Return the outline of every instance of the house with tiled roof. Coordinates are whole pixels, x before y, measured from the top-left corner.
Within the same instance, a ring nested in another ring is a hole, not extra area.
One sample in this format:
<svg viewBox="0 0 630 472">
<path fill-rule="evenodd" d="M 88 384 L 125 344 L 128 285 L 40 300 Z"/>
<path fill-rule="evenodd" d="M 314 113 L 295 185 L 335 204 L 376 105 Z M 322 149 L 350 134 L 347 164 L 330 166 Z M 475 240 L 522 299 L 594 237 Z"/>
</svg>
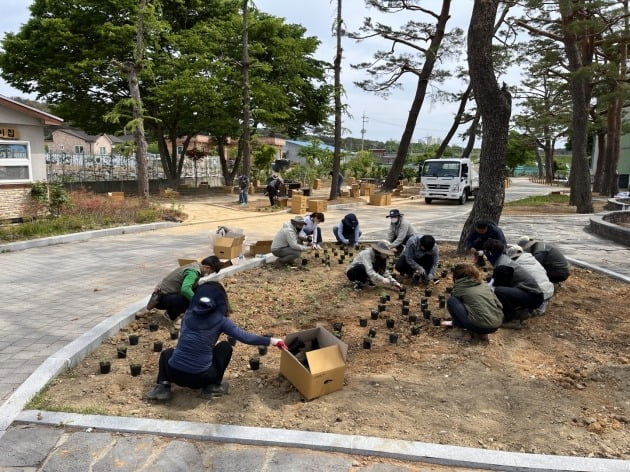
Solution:
<svg viewBox="0 0 630 472">
<path fill-rule="evenodd" d="M 133 136 L 128 135 L 119 137 L 102 133 L 97 135 L 90 135 L 79 129 L 63 128 L 55 130 L 52 134 L 52 140 L 47 143 L 49 152 L 54 153 L 97 155 L 110 155 L 116 146 L 128 142 L 134 142 Z"/>
</svg>

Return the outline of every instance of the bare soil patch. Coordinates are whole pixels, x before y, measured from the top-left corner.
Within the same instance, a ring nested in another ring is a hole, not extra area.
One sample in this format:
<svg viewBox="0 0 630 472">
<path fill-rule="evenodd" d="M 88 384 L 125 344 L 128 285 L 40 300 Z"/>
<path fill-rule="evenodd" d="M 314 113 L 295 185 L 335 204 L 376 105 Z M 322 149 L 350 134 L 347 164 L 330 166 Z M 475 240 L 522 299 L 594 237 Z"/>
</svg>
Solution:
<svg viewBox="0 0 630 472">
<path fill-rule="evenodd" d="M 201 400 L 198 391 L 173 386 L 173 399 L 169 404 L 149 403 L 144 397 L 155 381 L 159 353 L 153 353 L 153 341 L 163 341 L 166 348 L 176 344 L 169 336 L 171 326 L 162 320 L 158 331 L 149 332 L 148 321 L 162 319 L 158 313 L 143 313 L 75 367 L 53 381 L 39 399 L 36 408 L 57 409 L 142 417 L 366 435 L 503 450 L 630 459 L 630 437 L 628 426 L 630 400 L 630 308 L 630 285 L 574 267 L 572 276 L 559 290 L 545 315 L 531 319 L 525 329 L 519 331 L 501 330 L 490 336 L 490 344 L 472 344 L 457 336 L 456 330 L 436 327 L 423 318 L 418 307 L 425 288 L 407 284 L 412 314 L 419 316 L 420 335 L 411 335 L 409 321 L 403 318 L 397 293 L 381 288 L 353 291 L 344 273 L 348 263 L 339 264 L 333 256 L 330 269 L 310 252 L 306 271 L 265 266 L 223 280 L 230 296 L 233 319 L 250 331 L 280 336 L 320 324 L 332 331 L 332 322 L 343 322 L 342 338 L 349 346 L 344 389 L 308 402 L 279 373 L 279 352 L 272 348 L 261 360 L 261 370 L 250 371 L 248 357 L 257 354 L 257 347 L 237 344 L 225 379 L 230 382 L 230 395 L 214 400 Z M 368 321 L 368 328 L 359 327 L 358 318 L 368 316 L 385 292 L 392 296 L 381 319 Z M 435 316 L 447 317 L 446 310 L 438 308 L 438 298 L 451 283 L 447 277 L 435 286 L 428 303 Z M 128 347 L 128 359 L 116 359 L 116 345 L 125 344 L 131 333 L 140 333 L 140 344 Z M 451 248 L 441 247 L 444 268 L 461 260 Z M 361 342 L 370 327 L 378 329 L 372 350 L 364 350 Z M 105 375 L 98 374 L 99 359 L 112 359 L 112 373 Z M 129 375 L 130 361 L 143 362 L 142 374 L 136 378 Z M 400 333 L 397 345 L 389 344 L 388 332 Z M 392 331 L 384 326 L 389 316 L 396 321 Z"/>
</svg>

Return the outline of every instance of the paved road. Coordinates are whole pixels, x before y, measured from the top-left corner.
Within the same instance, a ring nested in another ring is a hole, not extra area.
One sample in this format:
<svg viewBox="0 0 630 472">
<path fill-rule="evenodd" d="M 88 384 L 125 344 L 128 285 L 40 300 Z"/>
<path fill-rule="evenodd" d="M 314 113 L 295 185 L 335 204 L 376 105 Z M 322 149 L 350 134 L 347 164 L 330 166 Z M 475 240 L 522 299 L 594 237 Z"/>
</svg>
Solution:
<svg viewBox="0 0 630 472">
<path fill-rule="evenodd" d="M 285 213 L 266 214 L 244 212 L 227 208 L 224 199 L 207 199 L 207 218 L 192 225 L 184 225 L 146 233 L 126 234 L 90 240 L 86 242 L 0 253 L 0 298 L 3 302 L 0 318 L 0 404 L 4 403 L 16 388 L 26 380 L 42 362 L 55 352 L 105 319 L 145 297 L 161 277 L 174 266 L 178 257 L 197 257 L 207 254 L 209 247 L 208 233 L 220 225 L 243 227 L 249 240 L 270 239 L 282 222 L 290 217 Z M 628 248 L 608 242 L 586 232 L 588 216 L 577 215 L 557 217 L 503 217 L 500 223 L 509 241 L 516 241 L 519 236 L 528 235 L 557 243 L 567 255 L 630 276 Z M 343 206 L 326 211 L 325 238 L 329 240 L 331 226 L 350 210 L 359 216 L 366 240 L 382 238 L 387 228 L 386 214 L 389 208 L 397 207 L 413 222 L 419 232 L 434 234 L 437 239 L 457 240 L 470 207 L 438 202 L 428 206 L 420 199 L 395 201 L 393 207 Z M 518 179 L 506 194 L 508 199 L 520 198 L 524 195 L 549 193 L 549 188 Z M 343 457 L 340 468 L 332 467 L 326 470 L 349 470 L 353 462 Z M 19 439 L 12 444 L 24 442 L 19 437 L 19 428 L 11 428 L 10 433 Z M 265 464 L 276 461 L 268 451 L 263 453 Z M 137 447 L 135 441 L 115 447 Z M 277 470 L 281 469 L 253 467 L 245 470 Z M 102 441 L 108 444 L 112 436 L 102 436 Z M 373 468 L 368 470 L 406 470 L 402 469 Z M 156 441 L 150 438 L 135 438 L 139 441 Z M 63 436 L 49 440 L 56 444 Z M 82 443 L 81 436 L 69 436 Z M 323 470 L 306 466 L 302 470 Z M 24 448 L 39 446 L 25 443 Z"/>
</svg>

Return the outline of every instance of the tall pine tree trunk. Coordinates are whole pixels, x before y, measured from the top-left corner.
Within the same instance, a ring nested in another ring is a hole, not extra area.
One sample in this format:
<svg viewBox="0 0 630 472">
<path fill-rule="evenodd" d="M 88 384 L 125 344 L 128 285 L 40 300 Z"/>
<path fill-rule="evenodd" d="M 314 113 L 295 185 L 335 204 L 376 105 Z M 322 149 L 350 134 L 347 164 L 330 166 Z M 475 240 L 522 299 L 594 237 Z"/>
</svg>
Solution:
<svg viewBox="0 0 630 472">
<path fill-rule="evenodd" d="M 392 190 L 396 187 L 399 177 L 402 172 L 413 136 L 417 122 L 418 117 L 421 110 L 433 69 L 437 60 L 437 55 L 445 33 L 446 23 L 450 17 L 449 15 L 451 0 L 442 0 L 442 8 L 437 21 L 435 31 L 431 38 L 431 43 L 425 55 L 425 61 L 418 78 L 416 91 L 406 124 L 398 149 L 397 153 L 384 185 L 384 190 Z"/>
<path fill-rule="evenodd" d="M 251 134 L 250 115 L 250 71 L 249 42 L 248 35 L 249 29 L 248 0 L 243 0 L 243 22 L 242 45 L 242 77 L 243 111 L 242 115 L 243 119 L 242 128 L 241 148 L 242 152 L 242 164 L 243 174 L 249 176 L 251 163 L 250 156 L 250 138 Z"/>
<path fill-rule="evenodd" d="M 333 163 L 331 187 L 329 199 L 336 199 L 340 191 L 338 178 L 340 170 L 341 151 L 342 111 L 341 95 L 342 91 L 341 80 L 341 64 L 343 51 L 341 42 L 342 32 L 342 0 L 337 0 L 337 12 L 335 25 L 336 39 L 336 53 L 334 61 L 334 111 L 335 115 L 334 134 L 334 144 Z"/>
<path fill-rule="evenodd" d="M 511 108 L 511 96 L 506 87 L 499 87 L 495 76 L 492 49 L 492 42 L 494 35 L 494 24 L 500 0 L 475 0 L 468 32 L 468 55 L 469 71 L 476 101 L 483 123 L 483 133 L 480 166 L 480 187 L 471 212 L 463 227 L 458 247 L 459 252 L 463 252 L 465 248 L 465 241 L 474 222 L 482 219 L 498 223 L 503 207 L 505 191 L 504 186 L 506 156 Z"/>
</svg>

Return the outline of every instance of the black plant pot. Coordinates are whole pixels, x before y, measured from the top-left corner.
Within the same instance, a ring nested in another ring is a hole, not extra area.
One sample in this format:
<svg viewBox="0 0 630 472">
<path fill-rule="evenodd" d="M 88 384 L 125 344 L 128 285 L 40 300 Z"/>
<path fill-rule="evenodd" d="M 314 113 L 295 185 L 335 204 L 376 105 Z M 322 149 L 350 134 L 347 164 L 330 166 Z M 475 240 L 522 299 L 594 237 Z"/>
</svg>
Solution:
<svg viewBox="0 0 630 472">
<path fill-rule="evenodd" d="M 130 374 L 135 377 L 141 374 L 141 364 L 131 364 L 130 367 Z"/>
<path fill-rule="evenodd" d="M 393 328 L 395 324 L 395 320 L 392 318 L 388 318 L 386 321 L 386 326 L 388 329 L 392 329 Z"/>
<path fill-rule="evenodd" d="M 428 303 L 422 303 L 420 306 L 421 310 L 423 311 L 428 309 Z"/>
<path fill-rule="evenodd" d="M 344 259 L 343 258 L 339 258 L 338 260 L 338 264 L 342 264 L 344 263 Z"/>
<path fill-rule="evenodd" d="M 379 302 L 382 304 L 385 304 L 387 301 L 387 299 L 385 295 L 381 295 L 379 298 Z"/>
<path fill-rule="evenodd" d="M 430 297 L 432 294 L 432 289 L 430 288 L 426 288 L 424 294 L 425 292 L 425 296 Z"/>
<path fill-rule="evenodd" d="M 129 338 L 129 344 L 132 345 L 138 345 L 139 340 L 139 336 L 137 335 L 130 335 Z"/>
<path fill-rule="evenodd" d="M 343 327 L 343 323 L 341 322 L 336 322 L 332 324 L 333 328 L 334 329 L 332 330 L 341 332 Z"/>
<path fill-rule="evenodd" d="M 153 345 L 153 351 L 156 352 L 161 352 L 163 348 L 163 343 L 160 341 L 155 341 Z"/>
<path fill-rule="evenodd" d="M 268 351 L 268 347 L 264 345 L 259 345 L 258 348 L 259 355 L 262 356 L 266 355 Z"/>
<path fill-rule="evenodd" d="M 408 321 L 412 324 L 417 322 L 417 315 L 409 315 Z"/>
<path fill-rule="evenodd" d="M 366 349 L 371 349 L 372 343 L 372 339 L 373 338 L 367 337 L 363 339 L 363 348 Z"/>
<path fill-rule="evenodd" d="M 442 300 L 439 300 L 439 308 L 445 308 L 446 302 L 444 299 L 440 299 Z"/>
<path fill-rule="evenodd" d="M 447 288 L 446 286 L 446 293 L 450 293 L 448 294 L 452 293 L 453 288 L 452 286 L 448 286 Z"/>
<path fill-rule="evenodd" d="M 378 307 L 378 311 L 380 312 L 384 312 L 386 309 L 386 305 L 384 304 L 379 304 Z"/>
<path fill-rule="evenodd" d="M 174 340 L 178 339 L 179 335 L 179 330 L 175 329 L 172 329 L 170 333 L 170 337 L 173 341 Z"/>
<path fill-rule="evenodd" d="M 304 258 L 302 258 L 301 264 L 303 265 L 301 266 L 306 266 L 308 263 L 308 259 Z"/>
<path fill-rule="evenodd" d="M 428 298 L 426 297 L 421 297 L 421 300 L 420 300 L 422 304 L 424 304 L 428 303 Z"/>
<path fill-rule="evenodd" d="M 360 318 L 359 321 L 359 325 L 362 327 L 367 327 L 368 322 L 367 318 Z"/>
<path fill-rule="evenodd" d="M 402 291 L 399 291 L 398 298 L 399 296 L 399 300 L 404 300 L 406 296 L 406 292 Z"/>
<path fill-rule="evenodd" d="M 253 370 L 254 371 L 259 369 L 260 365 L 260 359 L 256 357 L 253 357 L 249 359 L 249 365 L 252 371 Z"/>
<path fill-rule="evenodd" d="M 386 301 L 390 301 L 391 299 L 390 295 L 388 294 L 385 295 Z"/>
<path fill-rule="evenodd" d="M 396 333 L 390 333 L 389 336 L 389 342 L 392 344 L 397 344 L 398 338 L 398 334 Z"/>
<path fill-rule="evenodd" d="M 403 299 L 402 302 L 402 306 L 406 306 L 408 307 L 410 303 L 410 300 L 408 299 Z"/>
<path fill-rule="evenodd" d="M 408 316 L 409 314 L 409 306 L 402 306 L 401 311 L 402 316 Z"/>
<path fill-rule="evenodd" d="M 426 309 L 424 310 L 423 311 L 423 318 L 428 320 L 429 319 L 430 319 L 432 314 L 431 310 Z"/>
<path fill-rule="evenodd" d="M 371 310 L 371 319 L 373 320 L 377 320 L 379 317 L 379 312 L 380 311 L 372 309 L 374 310 Z"/>
<path fill-rule="evenodd" d="M 319 252 L 315 252 L 314 255 L 315 258 L 319 258 Z"/>
<path fill-rule="evenodd" d="M 149 324 L 149 330 L 153 332 L 157 331 L 159 328 L 159 324 L 153 322 Z"/>
<path fill-rule="evenodd" d="M 231 336 L 228 336 L 227 339 L 228 343 L 232 346 L 235 346 L 237 342 L 236 338 Z"/>
<path fill-rule="evenodd" d="M 123 359 L 121 358 L 126 358 L 127 354 L 127 347 L 125 346 L 118 346 L 117 349 L 117 357 Z"/>
<path fill-rule="evenodd" d="M 441 321 L 442 321 L 440 317 L 434 317 L 431 319 L 433 326 L 440 326 Z"/>
<path fill-rule="evenodd" d="M 375 337 L 377 332 L 376 329 L 377 328 L 370 328 L 368 332 L 368 336 L 372 338 L 374 338 Z"/>
<path fill-rule="evenodd" d="M 111 365 L 110 361 L 100 361 L 99 365 L 100 371 L 101 374 L 105 374 L 109 373 L 111 369 Z"/>
<path fill-rule="evenodd" d="M 416 325 L 413 325 L 411 328 L 411 334 L 414 335 L 414 336 L 419 334 L 420 332 L 420 326 Z"/>
</svg>

